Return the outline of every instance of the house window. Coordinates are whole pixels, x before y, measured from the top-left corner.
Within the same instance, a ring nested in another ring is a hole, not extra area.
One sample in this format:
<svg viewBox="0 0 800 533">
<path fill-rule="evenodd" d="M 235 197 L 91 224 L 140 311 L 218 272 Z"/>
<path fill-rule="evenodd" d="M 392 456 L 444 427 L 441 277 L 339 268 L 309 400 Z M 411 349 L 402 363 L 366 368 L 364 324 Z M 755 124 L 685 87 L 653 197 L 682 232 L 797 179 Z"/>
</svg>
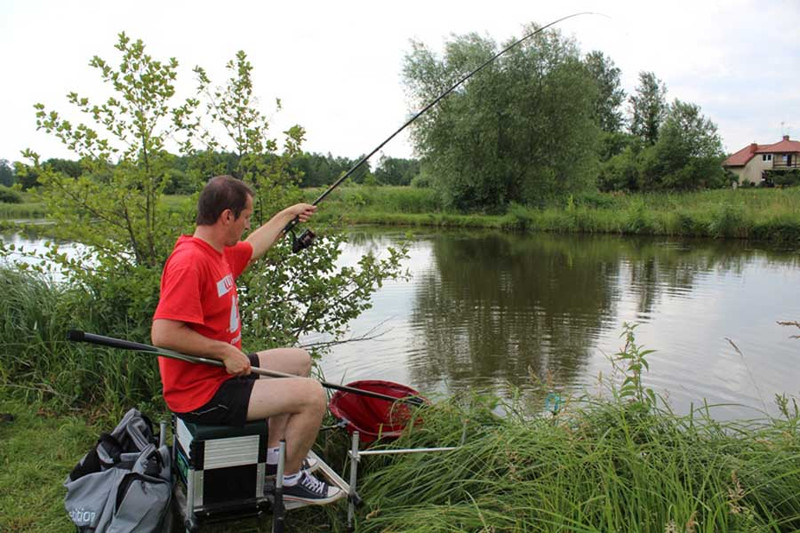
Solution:
<svg viewBox="0 0 800 533">
<path fill-rule="evenodd" d="M 771 161 L 772 159 L 772 154 L 762 154 L 762 161 Z"/>
</svg>

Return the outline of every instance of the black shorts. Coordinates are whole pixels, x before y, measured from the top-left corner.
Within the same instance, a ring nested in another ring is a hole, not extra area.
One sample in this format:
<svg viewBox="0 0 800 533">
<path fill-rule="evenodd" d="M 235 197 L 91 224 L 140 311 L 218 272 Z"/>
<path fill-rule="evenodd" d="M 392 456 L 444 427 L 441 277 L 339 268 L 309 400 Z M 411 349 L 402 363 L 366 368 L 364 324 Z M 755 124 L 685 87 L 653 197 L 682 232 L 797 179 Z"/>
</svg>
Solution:
<svg viewBox="0 0 800 533">
<path fill-rule="evenodd" d="M 234 377 L 223 382 L 214 395 L 206 404 L 188 413 L 175 413 L 186 422 L 202 424 L 242 426 L 246 424 L 249 401 L 255 381 L 259 378 L 258 374 L 252 373 L 246 376 Z M 256 353 L 247 354 L 252 367 L 259 367 L 259 360 Z"/>
</svg>

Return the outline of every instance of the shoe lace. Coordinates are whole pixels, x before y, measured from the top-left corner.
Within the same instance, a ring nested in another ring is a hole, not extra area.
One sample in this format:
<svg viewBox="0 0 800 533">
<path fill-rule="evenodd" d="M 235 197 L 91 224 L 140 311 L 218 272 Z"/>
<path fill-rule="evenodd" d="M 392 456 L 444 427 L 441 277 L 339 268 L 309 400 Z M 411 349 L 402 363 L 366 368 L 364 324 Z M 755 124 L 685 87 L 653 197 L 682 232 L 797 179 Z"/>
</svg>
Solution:
<svg viewBox="0 0 800 533">
<path fill-rule="evenodd" d="M 312 475 L 305 474 L 301 481 L 303 485 L 311 491 L 317 494 L 325 495 L 326 483 L 318 479 Z"/>
</svg>

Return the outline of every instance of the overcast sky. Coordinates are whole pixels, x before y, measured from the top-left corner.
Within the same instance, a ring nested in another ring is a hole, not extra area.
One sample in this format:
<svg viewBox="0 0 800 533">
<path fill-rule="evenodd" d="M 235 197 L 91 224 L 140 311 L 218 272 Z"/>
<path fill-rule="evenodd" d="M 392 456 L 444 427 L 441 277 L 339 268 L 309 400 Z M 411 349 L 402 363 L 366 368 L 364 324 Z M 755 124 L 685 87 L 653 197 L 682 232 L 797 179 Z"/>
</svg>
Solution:
<svg viewBox="0 0 800 533">
<path fill-rule="evenodd" d="M 95 70 L 87 65 L 94 54 L 117 63 L 114 45 L 121 30 L 144 43 L 155 58 L 175 57 L 180 62 L 181 94 L 188 97 L 193 87 L 192 66 L 202 65 L 216 82 L 223 83 L 224 64 L 243 49 L 255 67 L 254 81 L 261 108 L 272 120 L 274 136 L 294 123 L 307 129 L 306 151 L 353 157 L 371 151 L 403 123 L 410 110 L 402 85 L 401 69 L 412 39 L 420 40 L 439 52 L 450 35 L 477 32 L 501 42 L 521 35 L 523 25 L 530 22 L 543 24 L 578 11 L 595 11 L 605 16 L 581 16 L 558 25 L 564 35 L 575 37 L 584 53 L 601 49 L 622 71 L 623 88 L 633 93 L 639 71 L 652 71 L 667 84 L 669 102 L 676 98 L 700 105 L 704 114 L 718 125 L 725 149 L 732 153 L 750 142 L 773 143 L 786 134 L 800 138 L 800 2 L 796 0 L 701 0 L 535 1 L 483 0 L 382 2 L 378 1 L 189 1 L 1 0 L 0 5 L 0 159 L 21 160 L 20 150 L 30 147 L 45 157 L 70 157 L 70 153 L 44 132 L 36 132 L 33 106 L 37 101 L 72 117 L 65 95 L 72 90 L 89 97 L 106 95 Z M 414 155 L 405 133 L 386 145 L 383 153 L 396 158 Z M 282 99 L 283 109 L 274 114 L 274 98 Z"/>
</svg>

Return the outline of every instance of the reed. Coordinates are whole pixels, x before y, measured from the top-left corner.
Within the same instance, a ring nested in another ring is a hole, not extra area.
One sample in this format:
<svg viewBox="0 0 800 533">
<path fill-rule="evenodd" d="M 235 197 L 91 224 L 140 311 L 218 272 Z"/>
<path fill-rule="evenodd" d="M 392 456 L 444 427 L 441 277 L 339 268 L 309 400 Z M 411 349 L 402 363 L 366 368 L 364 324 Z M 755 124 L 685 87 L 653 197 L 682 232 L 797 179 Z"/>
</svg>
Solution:
<svg viewBox="0 0 800 533">
<path fill-rule="evenodd" d="M 682 531 L 796 531 L 800 526 L 800 445 L 796 417 L 755 423 L 717 423 L 703 411 L 681 417 L 663 408 L 644 413 L 623 401 L 594 401 L 556 417 L 510 415 L 500 420 L 471 403 L 446 402 L 424 412 L 424 426 L 415 429 L 395 445 L 412 447 L 457 445 L 463 420 L 469 420 L 467 444 L 453 452 L 377 458 L 362 467 L 368 474 L 361 489 L 370 506 L 363 513 L 358 531 L 454 532 L 459 531 Z"/>
<path fill-rule="evenodd" d="M 0 203 L 0 219 L 31 219 L 44 218 L 46 215 L 46 209 L 44 204 L 36 202 L 25 202 L 23 203 Z"/>
<path fill-rule="evenodd" d="M 334 191 L 325 201 L 318 214 L 320 221 L 337 220 L 352 224 L 446 227 L 496 228 L 512 231 L 542 231 L 566 233 L 603 233 L 692 237 L 752 239 L 788 245 L 800 245 L 800 189 L 758 189 L 718 190 L 684 193 L 671 192 L 628 194 L 585 193 L 542 208 L 511 205 L 505 214 L 460 213 L 444 208 L 434 190 L 408 187 L 381 187 L 351 186 Z M 305 201 L 314 201 L 323 190 L 305 190 Z"/>
<path fill-rule="evenodd" d="M 133 339 L 141 333 L 141 325 L 134 323 L 133 316 L 129 325 L 119 322 L 125 318 L 113 313 L 113 302 L 103 300 L 85 288 L 56 283 L 42 274 L 0 268 L 0 312 L 3 316 L 0 367 L 0 386 L 11 396 L 26 402 L 47 401 L 62 407 L 86 407 L 101 406 L 106 412 L 119 413 L 128 405 L 161 406 L 160 383 L 156 358 L 73 343 L 66 340 L 67 331 L 73 328 L 94 331 L 115 332 L 108 334 L 124 336 L 126 328 Z"/>
</svg>

